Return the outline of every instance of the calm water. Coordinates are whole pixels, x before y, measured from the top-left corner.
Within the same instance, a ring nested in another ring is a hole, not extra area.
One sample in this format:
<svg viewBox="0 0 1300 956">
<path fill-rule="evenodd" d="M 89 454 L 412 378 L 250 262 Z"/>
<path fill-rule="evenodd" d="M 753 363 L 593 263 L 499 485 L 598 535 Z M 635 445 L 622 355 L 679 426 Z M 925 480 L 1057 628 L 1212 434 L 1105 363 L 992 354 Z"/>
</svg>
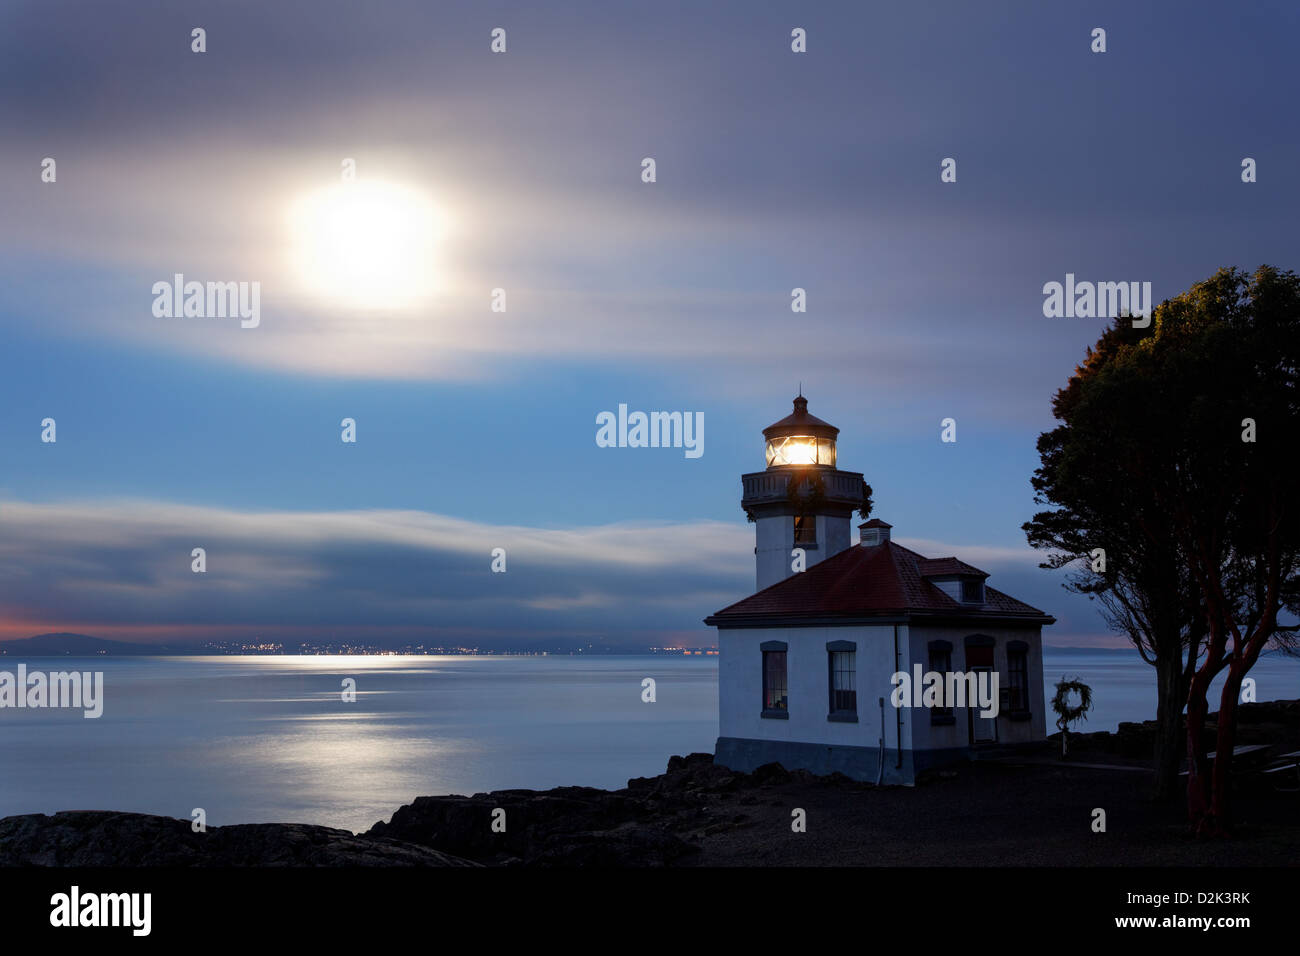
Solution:
<svg viewBox="0 0 1300 956">
<path fill-rule="evenodd" d="M 209 823 L 299 821 L 362 830 L 418 795 L 579 784 L 615 789 L 629 778 L 661 772 L 670 754 L 712 750 L 717 734 L 716 658 L 614 657 L 288 657 L 40 658 L 25 661 L 32 670 L 102 670 L 105 675 L 105 715 L 92 721 L 70 710 L 0 710 L 0 815 L 68 809 L 117 809 L 188 817 L 193 807 L 204 807 Z M 1154 672 L 1133 653 L 1102 654 L 1048 651 L 1044 669 L 1048 688 L 1062 675 L 1077 676 L 1094 687 L 1094 710 L 1083 730 L 1115 729 L 1117 722 L 1154 717 Z M 1300 662 L 1267 657 L 1255 667 L 1259 699 L 1300 698 Z M 641 702 L 641 679 L 657 679 L 657 703 Z M 356 678 L 357 702 L 341 703 L 342 678 Z M 0 669 L 15 671 L 20 659 L 4 657 Z"/>
</svg>

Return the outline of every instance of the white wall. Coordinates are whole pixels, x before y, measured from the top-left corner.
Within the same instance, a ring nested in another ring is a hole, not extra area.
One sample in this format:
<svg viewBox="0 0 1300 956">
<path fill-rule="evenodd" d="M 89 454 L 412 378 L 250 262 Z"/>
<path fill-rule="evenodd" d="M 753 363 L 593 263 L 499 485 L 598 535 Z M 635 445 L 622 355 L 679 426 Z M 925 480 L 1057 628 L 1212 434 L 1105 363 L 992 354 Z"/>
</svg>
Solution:
<svg viewBox="0 0 1300 956">
<path fill-rule="evenodd" d="M 954 671 L 966 671 L 965 637 L 979 633 L 994 638 L 994 665 L 999 675 L 999 688 L 1008 687 L 1007 643 L 1012 640 L 1025 641 L 1029 646 L 1027 662 L 1031 719 L 1027 721 L 1013 721 L 1006 712 L 1000 712 L 997 720 L 998 742 L 1014 743 L 1045 739 L 1045 712 L 1041 636 L 1041 628 L 979 625 L 958 626 L 913 626 L 910 630 L 910 658 L 922 665 L 923 671 L 929 668 L 929 641 L 939 639 L 952 643 L 951 663 Z M 915 735 L 917 749 L 939 749 L 968 746 L 970 738 L 967 709 L 957 708 L 955 712 L 956 722 L 950 726 L 932 726 L 928 709 L 916 710 Z"/>
<path fill-rule="evenodd" d="M 759 517 L 756 522 L 756 590 L 761 590 L 786 578 L 790 573 L 790 554 L 793 536 L 793 517 L 786 515 Z"/>
<path fill-rule="evenodd" d="M 998 741 L 1005 744 L 1045 739 L 1046 718 L 1040 629 L 1008 626 L 899 626 L 899 660 L 895 664 L 893 624 L 877 626 L 719 629 L 719 696 L 720 736 L 876 748 L 881 734 L 880 696 L 885 698 L 884 721 L 885 745 L 890 751 L 899 748 L 899 715 L 903 749 L 943 749 L 968 747 L 970 739 L 966 709 L 956 709 L 954 725 L 932 726 L 929 709 L 901 708 L 901 715 L 890 702 L 893 686 L 890 679 L 897 669 L 912 673 L 914 662 L 929 670 L 928 642 L 938 638 L 952 643 L 952 669 L 966 671 L 965 637 L 977 633 L 994 638 L 994 664 L 999 673 L 999 688 L 1007 687 L 1007 642 L 1020 639 L 1028 643 L 1028 671 L 1031 720 L 1014 722 L 1005 710 L 997 718 Z M 827 720 L 829 701 L 827 643 L 838 639 L 857 643 L 856 676 L 858 723 L 847 723 Z M 762 643 L 773 639 L 787 643 L 788 719 L 762 718 Z"/>
<path fill-rule="evenodd" d="M 817 519 L 818 542 L 821 546 L 823 560 L 849 548 L 852 544 L 852 534 L 850 518 L 825 515 L 820 515 Z"/>
<path fill-rule="evenodd" d="M 794 518 L 790 515 L 778 515 L 758 518 L 756 522 L 756 590 L 761 590 L 791 576 L 793 572 L 791 568 L 794 531 Z M 849 518 L 830 515 L 816 515 L 817 547 L 805 548 L 805 567 L 809 568 L 823 560 L 848 548 L 852 544 Z"/>
<path fill-rule="evenodd" d="M 895 666 L 893 625 L 862 627 L 751 628 L 719 630 L 719 686 L 720 736 L 878 748 L 881 731 L 880 696 L 885 698 L 885 748 L 898 748 L 896 713 L 888 698 L 893 689 L 889 679 L 896 670 L 908 668 L 908 627 L 899 625 L 900 666 Z M 827 642 L 840 640 L 856 642 L 856 679 L 858 723 L 828 721 L 829 697 Z M 786 641 L 789 719 L 762 718 L 762 643 L 771 640 Z M 903 747 L 910 746 L 911 713 L 903 712 Z"/>
</svg>

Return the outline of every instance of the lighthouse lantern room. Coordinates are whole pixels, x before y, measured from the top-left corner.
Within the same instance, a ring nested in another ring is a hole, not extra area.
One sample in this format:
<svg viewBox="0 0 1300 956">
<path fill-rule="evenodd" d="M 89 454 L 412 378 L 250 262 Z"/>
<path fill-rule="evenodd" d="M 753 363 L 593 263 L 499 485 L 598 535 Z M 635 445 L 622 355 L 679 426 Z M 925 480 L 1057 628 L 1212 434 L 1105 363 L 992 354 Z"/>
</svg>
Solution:
<svg viewBox="0 0 1300 956">
<path fill-rule="evenodd" d="M 863 503 L 863 474 L 836 469 L 838 428 L 810 414 L 806 397 L 797 396 L 792 414 L 764 429 L 767 470 L 742 475 L 742 506 L 756 526 L 756 584 L 759 591 L 788 577 L 796 568 L 812 566 L 852 545 L 851 518 Z"/>
</svg>

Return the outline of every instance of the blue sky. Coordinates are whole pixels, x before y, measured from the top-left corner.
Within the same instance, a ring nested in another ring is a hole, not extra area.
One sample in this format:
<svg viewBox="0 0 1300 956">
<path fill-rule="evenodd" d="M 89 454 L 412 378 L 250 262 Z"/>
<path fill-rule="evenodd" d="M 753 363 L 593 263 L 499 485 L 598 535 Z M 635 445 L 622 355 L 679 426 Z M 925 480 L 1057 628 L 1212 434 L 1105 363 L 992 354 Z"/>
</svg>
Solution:
<svg viewBox="0 0 1300 956">
<path fill-rule="evenodd" d="M 800 381 L 814 413 L 841 427 L 840 465 L 864 472 L 896 537 L 931 555 L 954 553 L 991 572 L 993 585 L 1059 616 L 1047 639 L 1072 646 L 1106 640 L 1089 603 L 1064 593 L 1024 544 L 1036 434 L 1051 426 L 1049 399 L 1100 331 L 1102 320 L 1043 318 L 1042 284 L 1065 278 L 1151 281 L 1157 302 L 1226 265 L 1296 267 L 1300 142 L 1294 117 L 1296 5 L 919 3 L 884 10 L 857 4 L 514 4 L 154 2 L 111 11 L 95 3 L 8 4 L 0 15 L 0 555 L 0 638 L 59 629 L 155 641 L 222 636 L 364 636 L 536 641 L 569 635 L 634 643 L 711 643 L 700 618 L 749 592 L 752 532 L 739 508 L 739 474 L 763 467 L 761 428 L 784 415 Z M 445 216 L 433 294 L 400 309 L 327 301 L 288 266 L 301 239 L 286 224 L 295 199 L 337 182 L 341 158 L 355 157 L 359 176 L 420 190 Z M 179 271 L 189 278 L 261 282 L 262 324 L 154 317 L 150 287 Z M 617 407 L 703 412 L 706 451 L 597 448 L 594 416 Z M 189 574 L 190 547 L 209 547 L 209 574 Z M 490 574 L 488 553 L 500 545 L 511 555 L 507 575 Z M 939 421 L 957 418 L 958 443 L 939 443 Z M 488 52 L 490 29 L 507 29 L 508 53 Z M 808 313 L 790 313 L 790 289 L 807 288 Z M 357 419 L 357 444 L 339 442 L 341 418 Z M 808 53 L 790 53 L 789 31 L 808 30 Z M 507 313 L 487 309 L 493 287 L 509 291 Z M 957 183 L 939 183 L 942 158 L 957 159 Z M 190 52 L 190 29 L 207 29 L 208 52 Z M 57 444 L 39 442 L 44 417 L 58 420 Z M 1107 53 L 1089 52 L 1094 26 L 1107 29 Z M 40 161 L 57 159 L 58 182 L 40 182 Z M 1239 180 L 1245 156 L 1258 161 L 1258 183 Z M 656 158 L 658 182 L 640 182 L 644 156 Z"/>
</svg>

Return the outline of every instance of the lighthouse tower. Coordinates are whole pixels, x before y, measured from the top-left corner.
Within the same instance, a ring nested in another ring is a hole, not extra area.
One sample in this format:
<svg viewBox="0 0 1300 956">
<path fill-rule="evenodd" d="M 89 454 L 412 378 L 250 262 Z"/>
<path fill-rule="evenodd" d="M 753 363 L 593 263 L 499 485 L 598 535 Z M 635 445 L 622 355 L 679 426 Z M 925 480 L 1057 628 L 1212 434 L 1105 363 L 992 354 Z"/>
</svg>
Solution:
<svg viewBox="0 0 1300 956">
<path fill-rule="evenodd" d="M 766 470 L 742 475 L 743 490 L 742 507 L 756 526 L 756 586 L 759 591 L 851 547 L 851 517 L 863 505 L 863 474 L 836 469 L 836 441 L 839 429 L 807 412 L 808 400 L 800 394 L 794 401 L 793 413 L 763 430 L 766 446 Z"/>
</svg>

